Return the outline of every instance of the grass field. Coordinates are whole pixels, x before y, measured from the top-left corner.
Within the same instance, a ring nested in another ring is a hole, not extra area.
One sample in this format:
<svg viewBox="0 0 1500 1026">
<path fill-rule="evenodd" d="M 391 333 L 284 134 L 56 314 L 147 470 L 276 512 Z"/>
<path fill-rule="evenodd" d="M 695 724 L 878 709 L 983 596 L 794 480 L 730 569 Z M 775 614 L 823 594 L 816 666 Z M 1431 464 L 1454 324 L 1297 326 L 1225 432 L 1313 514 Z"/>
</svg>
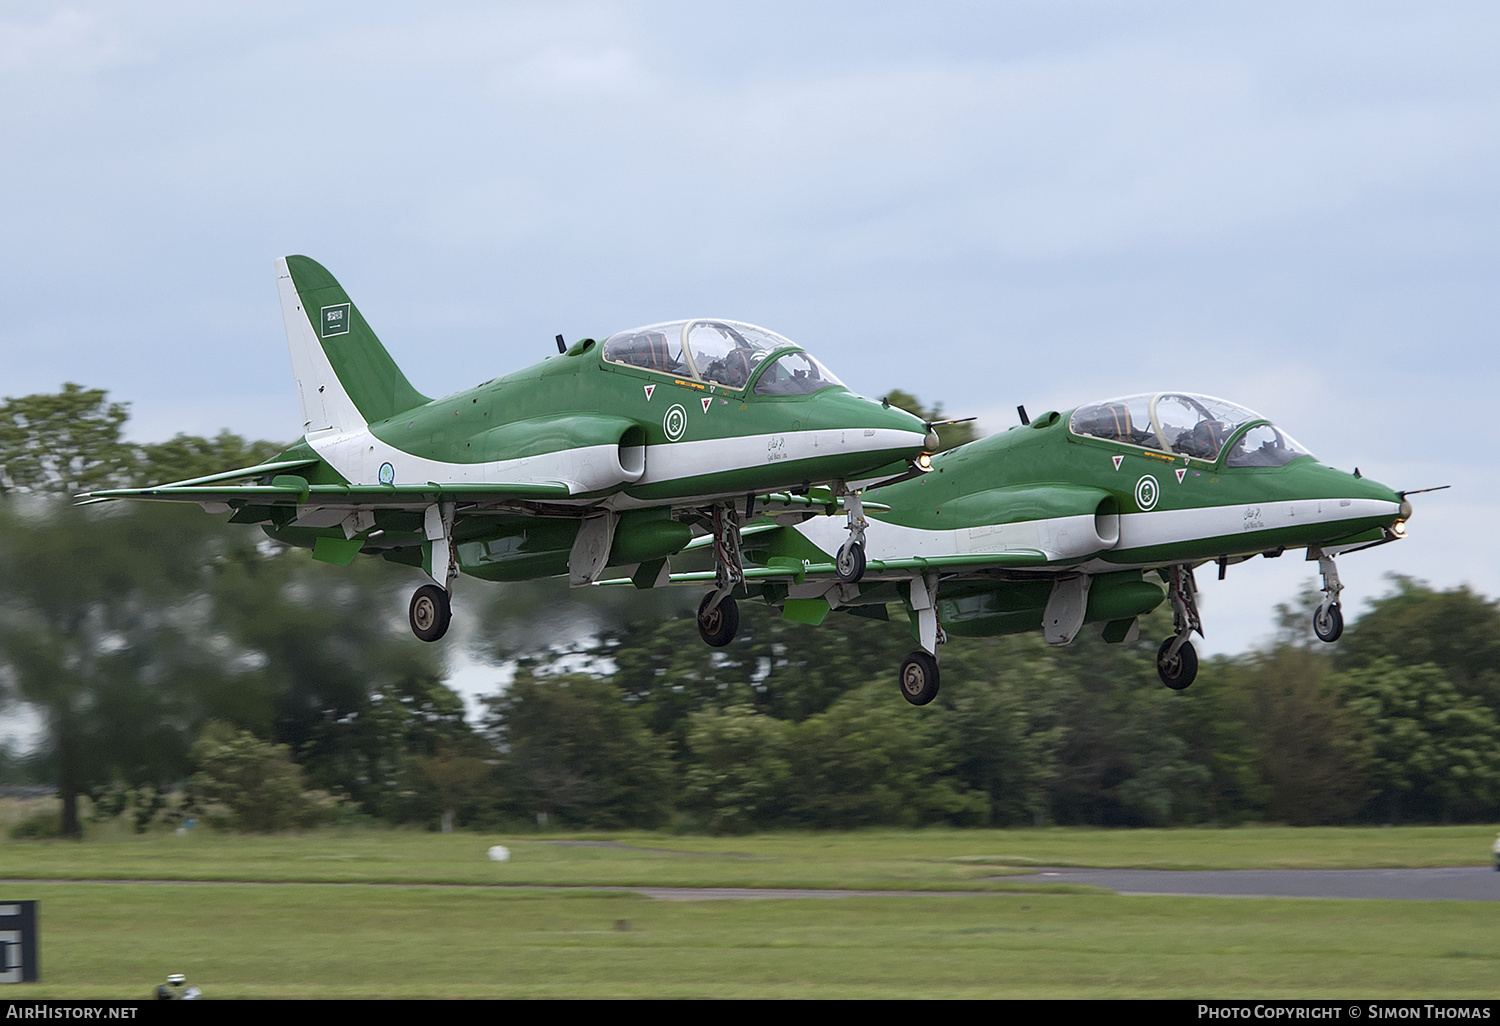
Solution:
<svg viewBox="0 0 1500 1026">
<path fill-rule="evenodd" d="M 1042 865 L 1202 868 L 1425 866 L 1487 863 L 1493 827 L 1395 829 L 1110 831 L 1071 830 L 866 832 L 713 838 L 650 834 L 500 836 L 361 830 L 269 837 L 98 834 L 82 844 L 13 841 L 0 845 L 0 877 L 50 881 L 0 884 L 0 899 L 40 901 L 43 982 L 8 991 L 5 997 L 145 997 L 169 972 L 183 972 L 210 997 L 1211 997 L 1492 998 L 1500 975 L 1500 940 L 1494 903 L 1121 897 L 1080 888 L 1044 889 L 1016 867 Z M 608 885 L 799 887 L 970 891 L 909 897 L 667 901 L 588 889 Z M 511 862 L 489 862 L 484 852 L 494 842 L 511 847 Z M 569 886 L 563 891 L 500 887 L 495 884 Z"/>
</svg>

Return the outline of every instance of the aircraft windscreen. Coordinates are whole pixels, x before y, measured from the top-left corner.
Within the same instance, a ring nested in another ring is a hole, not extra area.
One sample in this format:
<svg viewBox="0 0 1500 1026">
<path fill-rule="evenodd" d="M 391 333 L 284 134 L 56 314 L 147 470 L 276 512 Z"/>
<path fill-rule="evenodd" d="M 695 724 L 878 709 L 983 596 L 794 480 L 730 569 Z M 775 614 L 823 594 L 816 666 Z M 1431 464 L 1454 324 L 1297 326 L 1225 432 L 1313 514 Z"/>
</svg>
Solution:
<svg viewBox="0 0 1500 1026">
<path fill-rule="evenodd" d="M 757 365 L 772 351 L 795 346 L 792 342 L 773 332 L 747 323 L 713 319 L 696 319 L 653 325 L 615 334 L 605 340 L 603 356 L 606 360 L 697 379 L 738 389 L 745 386 Z"/>
<path fill-rule="evenodd" d="M 759 378 L 754 390 L 756 395 L 806 395 L 831 386 L 842 386 L 842 382 L 811 356 L 804 352 L 786 353 L 774 361 Z"/>
<path fill-rule="evenodd" d="M 1210 461 L 1216 460 L 1225 443 L 1241 425 L 1264 418 L 1242 406 L 1209 396 L 1187 393 L 1158 393 L 1114 399 L 1079 407 L 1070 420 L 1070 430 L 1075 434 L 1107 439 Z"/>
<path fill-rule="evenodd" d="M 1252 428 L 1239 438 L 1230 449 L 1226 459 L 1226 467 L 1280 467 L 1299 457 L 1313 455 L 1287 434 L 1271 424 L 1262 424 Z"/>
</svg>

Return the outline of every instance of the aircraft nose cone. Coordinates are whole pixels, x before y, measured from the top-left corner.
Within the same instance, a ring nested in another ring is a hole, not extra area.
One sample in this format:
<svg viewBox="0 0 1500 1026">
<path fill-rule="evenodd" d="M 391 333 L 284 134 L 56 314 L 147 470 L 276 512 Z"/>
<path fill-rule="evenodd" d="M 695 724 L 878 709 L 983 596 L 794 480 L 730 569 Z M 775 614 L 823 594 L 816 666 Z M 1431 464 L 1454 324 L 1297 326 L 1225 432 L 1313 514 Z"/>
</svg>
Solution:
<svg viewBox="0 0 1500 1026">
<path fill-rule="evenodd" d="M 913 443 L 920 447 L 924 443 L 929 430 L 923 420 L 895 406 L 886 407 L 876 401 L 845 392 L 832 392 L 815 396 L 813 418 L 822 427 L 840 426 L 885 432 L 893 431 L 914 435 Z"/>
</svg>

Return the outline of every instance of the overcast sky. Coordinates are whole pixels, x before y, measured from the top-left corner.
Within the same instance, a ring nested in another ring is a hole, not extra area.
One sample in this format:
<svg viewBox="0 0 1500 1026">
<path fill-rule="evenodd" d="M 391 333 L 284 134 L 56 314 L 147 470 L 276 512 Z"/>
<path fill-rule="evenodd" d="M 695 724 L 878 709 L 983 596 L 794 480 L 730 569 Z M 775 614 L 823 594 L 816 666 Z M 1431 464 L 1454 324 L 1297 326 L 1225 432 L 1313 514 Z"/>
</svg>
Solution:
<svg viewBox="0 0 1500 1026">
<path fill-rule="evenodd" d="M 1351 614 L 1395 571 L 1500 596 L 1496 330 L 1500 241 L 1500 6 L 1492 3 L 751 3 L 178 3 L 10 3 L 0 17 L 0 396 L 52 390 L 73 380 L 130 402 L 135 438 L 230 430 L 290 442 L 299 422 L 272 271 L 276 256 L 304 252 L 337 275 L 419 390 L 442 395 L 546 357 L 558 332 L 572 339 L 685 316 L 722 315 L 765 325 L 807 346 L 857 391 L 878 396 L 897 386 L 1002 430 L 1023 402 L 1032 413 L 1125 393 L 1171 388 L 1223 395 L 1270 416 L 1326 462 L 1406 489 L 1452 483 L 1454 490 L 1418 498 L 1410 539 L 1341 562 Z M 1203 575 L 1207 651 L 1239 651 L 1269 634 L 1274 603 L 1292 597 L 1314 568 L 1293 558 L 1236 566 L 1223 584 Z"/>
</svg>

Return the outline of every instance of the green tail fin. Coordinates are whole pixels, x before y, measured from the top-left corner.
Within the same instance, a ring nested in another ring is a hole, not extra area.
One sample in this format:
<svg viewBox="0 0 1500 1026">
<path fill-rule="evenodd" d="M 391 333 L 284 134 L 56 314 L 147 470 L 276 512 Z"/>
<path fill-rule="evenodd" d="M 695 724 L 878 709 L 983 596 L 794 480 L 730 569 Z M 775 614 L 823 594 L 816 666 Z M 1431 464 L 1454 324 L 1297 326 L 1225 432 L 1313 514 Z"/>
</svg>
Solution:
<svg viewBox="0 0 1500 1026">
<path fill-rule="evenodd" d="M 411 385 L 333 275 L 308 256 L 291 255 L 278 262 L 284 316 L 307 429 L 354 428 L 354 410 L 367 425 L 431 402 Z M 336 381 L 325 380 L 330 369 Z"/>
</svg>

